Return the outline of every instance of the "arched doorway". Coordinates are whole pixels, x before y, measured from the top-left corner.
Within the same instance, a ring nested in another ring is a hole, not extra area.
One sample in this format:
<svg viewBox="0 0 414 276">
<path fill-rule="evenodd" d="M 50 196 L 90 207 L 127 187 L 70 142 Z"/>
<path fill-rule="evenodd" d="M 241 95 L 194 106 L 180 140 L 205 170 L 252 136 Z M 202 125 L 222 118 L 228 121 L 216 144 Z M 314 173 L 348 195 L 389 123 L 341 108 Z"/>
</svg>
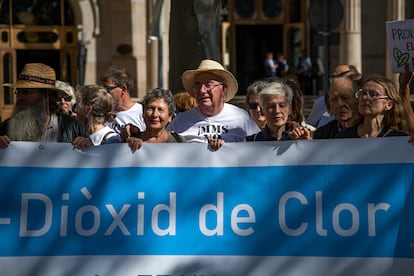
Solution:
<svg viewBox="0 0 414 276">
<path fill-rule="evenodd" d="M 244 95 L 249 84 L 258 79 L 264 79 L 264 64 L 266 52 L 272 51 L 275 57 L 277 53 L 283 54 L 287 60 L 289 67 L 288 76 L 292 78 L 296 77 L 295 70 L 295 63 L 299 54 L 302 49 L 308 49 L 307 11 L 309 0 L 227 0 L 228 6 L 227 28 L 228 34 L 224 37 L 223 62 L 232 72 L 236 74 L 239 84 L 238 95 Z"/>
</svg>

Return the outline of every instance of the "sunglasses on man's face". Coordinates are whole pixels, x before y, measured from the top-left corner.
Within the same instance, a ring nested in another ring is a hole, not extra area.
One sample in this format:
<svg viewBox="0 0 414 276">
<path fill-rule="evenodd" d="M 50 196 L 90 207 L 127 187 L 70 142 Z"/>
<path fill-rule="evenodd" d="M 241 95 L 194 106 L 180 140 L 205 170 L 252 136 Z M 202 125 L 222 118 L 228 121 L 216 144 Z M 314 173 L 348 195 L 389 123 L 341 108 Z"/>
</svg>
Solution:
<svg viewBox="0 0 414 276">
<path fill-rule="evenodd" d="M 103 86 L 105 90 L 109 93 L 116 88 L 120 87 L 122 86 L 116 85 L 112 86 L 108 85 L 105 85 Z"/>
</svg>

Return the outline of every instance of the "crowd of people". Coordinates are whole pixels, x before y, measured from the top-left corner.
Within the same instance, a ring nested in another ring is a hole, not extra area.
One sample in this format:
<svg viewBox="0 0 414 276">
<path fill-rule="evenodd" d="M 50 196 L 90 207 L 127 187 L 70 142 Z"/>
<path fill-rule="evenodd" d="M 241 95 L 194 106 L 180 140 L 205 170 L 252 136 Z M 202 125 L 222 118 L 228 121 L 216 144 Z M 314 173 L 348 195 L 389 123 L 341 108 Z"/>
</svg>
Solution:
<svg viewBox="0 0 414 276">
<path fill-rule="evenodd" d="M 323 93 L 323 78 L 325 74 L 324 66 L 321 61 L 317 56 L 309 57 L 305 49 L 302 49 L 294 64 L 294 66 L 290 67 L 287 60 L 282 52 L 276 52 L 276 59 L 273 51 L 267 51 L 265 55 L 264 66 L 264 79 L 280 78 L 282 79 L 289 78 L 289 75 L 294 75 L 297 80 L 298 85 L 303 93 L 307 95 L 318 95 Z"/>
<path fill-rule="evenodd" d="M 238 83 L 234 75 L 218 62 L 206 59 L 201 61 L 198 67 L 184 72 L 181 79 L 184 91 L 174 94 L 169 89 L 155 88 L 147 92 L 142 102 L 134 102 L 130 93 L 134 88 L 134 80 L 123 67 L 110 67 L 102 76 L 99 84 L 84 85 L 74 89 L 70 84 L 57 80 L 55 72 L 50 66 L 40 63 L 29 63 L 25 65 L 16 82 L 2 85 L 14 89 L 16 101 L 12 116 L 0 123 L 0 148 L 5 148 L 14 141 L 32 141 L 72 143 L 75 148 L 86 148 L 114 143 L 127 143 L 134 152 L 147 143 L 206 143 L 211 151 L 219 150 L 225 143 L 234 142 L 277 141 L 307 139 L 364 138 L 398 136 L 411 136 L 410 141 L 414 141 L 414 113 L 410 101 L 410 83 L 414 74 L 407 70 L 400 74 L 398 86 L 388 79 L 380 75 L 363 76 L 353 65 L 339 65 L 331 74 L 329 91 L 315 102 L 313 111 L 306 119 L 303 112 L 304 101 L 300 81 L 285 78 L 283 74 L 254 81 L 246 90 L 246 109 L 228 103 L 238 92 Z"/>
</svg>

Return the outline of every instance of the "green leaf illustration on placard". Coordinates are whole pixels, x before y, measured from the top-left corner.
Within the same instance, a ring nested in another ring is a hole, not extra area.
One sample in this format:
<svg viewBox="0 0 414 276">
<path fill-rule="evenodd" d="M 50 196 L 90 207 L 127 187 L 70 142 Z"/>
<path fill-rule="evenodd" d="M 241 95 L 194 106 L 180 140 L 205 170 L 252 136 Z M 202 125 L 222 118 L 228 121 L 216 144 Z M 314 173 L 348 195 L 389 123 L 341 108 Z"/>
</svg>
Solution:
<svg viewBox="0 0 414 276">
<path fill-rule="evenodd" d="M 409 53 L 402 53 L 398 48 L 394 48 L 393 51 L 393 56 L 398 65 L 398 67 L 400 67 L 404 65 L 408 62 L 409 57 Z"/>
</svg>

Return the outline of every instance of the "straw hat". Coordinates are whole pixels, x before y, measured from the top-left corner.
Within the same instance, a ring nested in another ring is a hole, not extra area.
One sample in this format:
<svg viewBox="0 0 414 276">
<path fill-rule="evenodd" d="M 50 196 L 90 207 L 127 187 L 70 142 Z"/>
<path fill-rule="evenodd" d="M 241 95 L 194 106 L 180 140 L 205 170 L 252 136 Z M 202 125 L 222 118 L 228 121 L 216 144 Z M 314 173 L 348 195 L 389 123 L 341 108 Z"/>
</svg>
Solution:
<svg viewBox="0 0 414 276">
<path fill-rule="evenodd" d="M 24 67 L 19 76 L 17 82 L 13 84 L 7 83 L 1 86 L 16 88 L 24 88 L 28 89 L 32 88 L 51 89 L 57 91 L 63 91 L 55 86 L 56 80 L 56 75 L 54 69 L 47 65 L 40 63 L 27 63 Z"/>
<path fill-rule="evenodd" d="M 237 81 L 231 72 L 225 70 L 223 66 L 219 63 L 213 60 L 202 60 L 198 68 L 194 70 L 189 70 L 185 71 L 182 75 L 182 83 L 186 91 L 193 95 L 192 88 L 194 85 L 194 79 L 197 74 L 204 72 L 209 72 L 217 75 L 221 77 L 224 81 L 227 86 L 226 102 L 231 100 L 236 94 L 238 89 L 238 85 Z"/>
</svg>

